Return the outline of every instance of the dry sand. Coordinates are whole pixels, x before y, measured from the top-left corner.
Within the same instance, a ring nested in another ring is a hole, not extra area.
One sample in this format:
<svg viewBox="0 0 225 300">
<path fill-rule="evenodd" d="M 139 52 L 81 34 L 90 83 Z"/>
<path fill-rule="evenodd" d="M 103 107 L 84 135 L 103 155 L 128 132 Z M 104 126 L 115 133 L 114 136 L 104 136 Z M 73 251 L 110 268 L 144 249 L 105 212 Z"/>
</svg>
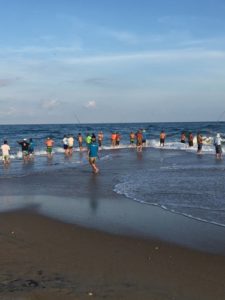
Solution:
<svg viewBox="0 0 225 300">
<path fill-rule="evenodd" d="M 101 299 L 180 300 L 225 300 L 225 256 L 202 253 L 158 241 L 116 236 L 63 223 L 26 211 L 20 211 L 11 213 L 5 213 L 0 215 L 0 299 L 16 299 L 20 300 L 35 299 Z"/>
</svg>

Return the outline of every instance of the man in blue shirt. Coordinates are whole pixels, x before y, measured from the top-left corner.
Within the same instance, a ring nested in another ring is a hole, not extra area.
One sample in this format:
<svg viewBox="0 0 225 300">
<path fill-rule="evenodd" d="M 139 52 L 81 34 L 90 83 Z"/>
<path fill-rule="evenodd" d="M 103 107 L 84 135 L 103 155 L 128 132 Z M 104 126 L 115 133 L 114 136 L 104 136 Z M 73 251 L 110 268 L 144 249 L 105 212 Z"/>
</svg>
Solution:
<svg viewBox="0 0 225 300">
<path fill-rule="evenodd" d="M 91 142 L 89 146 L 88 154 L 89 158 L 89 162 L 92 168 L 94 173 L 96 174 L 100 171 L 99 170 L 96 165 L 96 160 L 98 156 L 98 144 L 96 142 L 96 136 L 93 134 L 92 133 Z"/>
</svg>

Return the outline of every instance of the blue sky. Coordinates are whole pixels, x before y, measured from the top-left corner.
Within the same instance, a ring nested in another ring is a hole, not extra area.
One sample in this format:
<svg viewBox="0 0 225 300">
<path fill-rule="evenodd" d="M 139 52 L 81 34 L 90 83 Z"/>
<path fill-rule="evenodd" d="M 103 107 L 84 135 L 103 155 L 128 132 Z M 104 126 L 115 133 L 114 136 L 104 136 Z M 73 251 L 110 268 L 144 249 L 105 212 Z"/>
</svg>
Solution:
<svg viewBox="0 0 225 300">
<path fill-rule="evenodd" d="M 73 123 L 77 121 L 75 115 L 83 122 L 130 122 L 203 121 L 216 120 L 225 109 L 225 0 L 210 0 L 160 0 L 156 1 L 146 0 L 36 0 L 0 1 L 0 124 L 31 123 Z"/>
</svg>

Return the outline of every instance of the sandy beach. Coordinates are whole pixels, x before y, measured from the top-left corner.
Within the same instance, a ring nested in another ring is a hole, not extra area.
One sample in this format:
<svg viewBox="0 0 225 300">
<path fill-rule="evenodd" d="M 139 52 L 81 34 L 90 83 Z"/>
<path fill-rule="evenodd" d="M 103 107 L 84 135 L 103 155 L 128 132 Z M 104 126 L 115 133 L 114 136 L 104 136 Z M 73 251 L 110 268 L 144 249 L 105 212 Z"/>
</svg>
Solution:
<svg viewBox="0 0 225 300">
<path fill-rule="evenodd" d="M 0 221 L 0 237 L 1 241 L 0 254 L 0 299 L 113 299 L 145 299 L 164 300 L 168 299 L 197 300 L 225 300 L 225 256 L 203 253 L 156 240 L 144 239 L 112 235 L 67 224 L 44 217 L 29 211 L 19 211 L 1 214 Z"/>
</svg>

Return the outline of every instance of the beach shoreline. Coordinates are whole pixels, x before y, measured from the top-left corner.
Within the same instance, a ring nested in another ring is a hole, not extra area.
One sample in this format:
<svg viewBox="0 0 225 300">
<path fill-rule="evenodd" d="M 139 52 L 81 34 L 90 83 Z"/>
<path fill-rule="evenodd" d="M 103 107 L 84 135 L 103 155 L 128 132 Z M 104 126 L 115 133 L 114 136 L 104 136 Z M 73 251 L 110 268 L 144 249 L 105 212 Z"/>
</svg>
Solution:
<svg viewBox="0 0 225 300">
<path fill-rule="evenodd" d="M 28 210 L 11 212 L 1 214 L 0 223 L 1 250 L 0 248 L 1 266 L 0 299 L 75 299 L 88 299 L 92 298 L 97 299 L 191 299 L 202 300 L 225 299 L 224 289 L 225 257 L 221 255 L 209 254 L 153 239 L 146 239 L 113 235 L 90 229 L 86 229 L 76 225 L 67 224 L 48 218 Z"/>
</svg>

